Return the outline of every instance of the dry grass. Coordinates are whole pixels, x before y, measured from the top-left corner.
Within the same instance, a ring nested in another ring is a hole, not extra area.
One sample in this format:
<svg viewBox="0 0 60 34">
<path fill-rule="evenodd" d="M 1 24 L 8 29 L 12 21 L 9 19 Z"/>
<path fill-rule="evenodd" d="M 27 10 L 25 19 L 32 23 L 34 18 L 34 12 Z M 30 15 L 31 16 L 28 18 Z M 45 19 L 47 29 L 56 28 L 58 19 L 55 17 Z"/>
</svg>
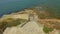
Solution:
<svg viewBox="0 0 60 34">
<path fill-rule="evenodd" d="M 58 19 L 39 19 L 39 22 L 50 28 L 59 29 L 60 29 L 60 20 Z"/>
</svg>

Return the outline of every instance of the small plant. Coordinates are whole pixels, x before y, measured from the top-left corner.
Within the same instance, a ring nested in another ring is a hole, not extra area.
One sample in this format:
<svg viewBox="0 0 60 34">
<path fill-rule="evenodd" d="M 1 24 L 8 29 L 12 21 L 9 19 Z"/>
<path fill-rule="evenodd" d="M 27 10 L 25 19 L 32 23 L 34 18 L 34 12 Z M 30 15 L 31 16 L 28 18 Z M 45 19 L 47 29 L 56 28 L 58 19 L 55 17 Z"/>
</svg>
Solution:
<svg viewBox="0 0 60 34">
<path fill-rule="evenodd" d="M 45 26 L 44 25 L 43 31 L 46 33 L 52 32 L 53 30 L 53 28 L 49 28 Z"/>
</svg>

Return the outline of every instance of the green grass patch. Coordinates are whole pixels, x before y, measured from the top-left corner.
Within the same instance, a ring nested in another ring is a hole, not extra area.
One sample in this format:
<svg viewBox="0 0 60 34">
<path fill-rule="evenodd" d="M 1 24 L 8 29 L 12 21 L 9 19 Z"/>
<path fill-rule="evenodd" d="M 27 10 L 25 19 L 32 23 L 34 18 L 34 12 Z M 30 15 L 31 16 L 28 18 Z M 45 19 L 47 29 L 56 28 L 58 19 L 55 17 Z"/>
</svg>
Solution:
<svg viewBox="0 0 60 34">
<path fill-rule="evenodd" d="M 53 30 L 53 28 L 49 28 L 45 26 L 44 25 L 43 31 L 46 33 L 52 32 Z"/>
<path fill-rule="evenodd" d="M 29 21 L 25 19 L 16 19 L 8 18 L 7 20 L 3 20 L 2 23 L 3 26 L 6 27 L 16 26 L 23 23 Z"/>
</svg>

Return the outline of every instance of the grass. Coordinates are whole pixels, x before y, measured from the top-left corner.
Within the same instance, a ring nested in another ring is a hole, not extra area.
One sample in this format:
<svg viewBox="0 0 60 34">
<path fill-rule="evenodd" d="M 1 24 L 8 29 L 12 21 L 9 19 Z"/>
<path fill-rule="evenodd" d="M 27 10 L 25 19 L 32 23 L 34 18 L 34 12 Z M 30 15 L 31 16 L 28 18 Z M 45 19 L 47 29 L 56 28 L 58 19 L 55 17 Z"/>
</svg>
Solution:
<svg viewBox="0 0 60 34">
<path fill-rule="evenodd" d="M 51 28 L 47 28 L 49 27 L 44 26 L 43 31 L 46 33 L 52 32 L 54 30 Z"/>
<path fill-rule="evenodd" d="M 15 19 L 9 18 L 7 19 L 2 21 L 2 25 L 5 27 L 17 26 L 18 25 L 27 21 L 26 19 Z"/>
</svg>

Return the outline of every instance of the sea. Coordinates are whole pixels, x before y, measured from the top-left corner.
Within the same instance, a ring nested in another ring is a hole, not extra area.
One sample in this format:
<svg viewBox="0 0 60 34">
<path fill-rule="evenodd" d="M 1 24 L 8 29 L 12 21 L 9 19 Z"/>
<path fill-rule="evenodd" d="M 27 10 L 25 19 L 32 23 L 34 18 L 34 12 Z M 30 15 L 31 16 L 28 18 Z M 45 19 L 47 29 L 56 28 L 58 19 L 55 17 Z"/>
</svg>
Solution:
<svg viewBox="0 0 60 34">
<path fill-rule="evenodd" d="M 9 14 L 20 11 L 25 9 L 28 8 L 39 5 L 43 5 L 49 7 L 48 10 L 53 13 L 57 16 L 60 17 L 60 0 L 0 0 L 0 17 L 6 14 Z"/>
</svg>

